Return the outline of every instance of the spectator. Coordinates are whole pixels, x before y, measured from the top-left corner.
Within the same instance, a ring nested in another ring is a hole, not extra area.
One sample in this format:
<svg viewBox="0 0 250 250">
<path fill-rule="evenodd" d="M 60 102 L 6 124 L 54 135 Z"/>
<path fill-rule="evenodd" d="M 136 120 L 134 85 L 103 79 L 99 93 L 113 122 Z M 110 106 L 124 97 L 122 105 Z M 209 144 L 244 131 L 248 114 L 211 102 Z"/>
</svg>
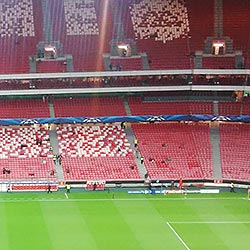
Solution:
<svg viewBox="0 0 250 250">
<path fill-rule="evenodd" d="M 53 160 L 55 165 L 57 162 L 57 156 L 55 155 L 53 155 Z"/>
<path fill-rule="evenodd" d="M 21 150 L 24 148 L 28 147 L 27 144 L 23 143 L 21 145 Z"/>
<path fill-rule="evenodd" d="M 230 192 L 236 193 L 235 192 L 234 186 L 235 188 L 235 186 L 233 182 L 231 182 L 230 187 Z"/>
<path fill-rule="evenodd" d="M 150 162 L 155 162 L 155 159 L 151 157 L 149 159 Z"/>
<path fill-rule="evenodd" d="M 68 185 L 67 183 L 66 188 L 67 193 L 70 193 L 71 189 L 71 185 L 69 183 Z"/>
<path fill-rule="evenodd" d="M 121 128 L 124 129 L 126 128 L 126 122 L 124 121 L 122 122 L 121 123 Z"/>
<path fill-rule="evenodd" d="M 134 138 L 134 147 L 137 148 L 138 146 L 138 142 L 137 138 Z"/>
<path fill-rule="evenodd" d="M 11 185 L 9 183 L 7 186 L 7 192 L 10 192 L 11 190 Z"/>
<path fill-rule="evenodd" d="M 182 190 L 183 182 L 182 178 L 180 178 L 178 186 L 180 190 L 181 188 Z"/>
<path fill-rule="evenodd" d="M 112 61 L 109 65 L 109 70 L 112 71 L 113 70 L 113 66 Z"/>
<path fill-rule="evenodd" d="M 4 167 L 3 170 L 3 174 L 10 174 L 11 170 L 10 172 L 10 169 Z"/>
<path fill-rule="evenodd" d="M 58 163 L 61 165 L 62 161 L 62 155 L 63 154 L 59 153 L 56 155 Z"/>
<path fill-rule="evenodd" d="M 47 191 L 47 193 L 52 193 L 51 186 L 52 185 L 48 184 Z"/>
<path fill-rule="evenodd" d="M 142 165 L 144 162 L 144 157 L 142 155 L 140 159 L 141 163 Z"/>
</svg>

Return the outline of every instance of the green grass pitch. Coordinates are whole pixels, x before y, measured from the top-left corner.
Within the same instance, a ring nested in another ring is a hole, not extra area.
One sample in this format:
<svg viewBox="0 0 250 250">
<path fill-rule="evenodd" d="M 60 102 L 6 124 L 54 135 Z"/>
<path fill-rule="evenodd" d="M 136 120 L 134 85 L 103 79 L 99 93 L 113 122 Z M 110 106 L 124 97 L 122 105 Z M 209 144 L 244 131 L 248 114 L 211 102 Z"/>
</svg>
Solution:
<svg viewBox="0 0 250 250">
<path fill-rule="evenodd" d="M 49 194 L 43 193 L 5 193 L 0 195 L 0 250 L 118 250 L 210 250 L 245 250 L 250 249 L 249 237 L 250 233 L 250 200 L 246 199 L 246 195 L 225 193 L 214 195 L 188 195 L 186 199 L 181 195 L 129 195 L 125 193 L 115 193 L 114 198 L 112 193 L 103 192 L 83 193 L 72 191 L 67 198 L 63 192 Z"/>
</svg>

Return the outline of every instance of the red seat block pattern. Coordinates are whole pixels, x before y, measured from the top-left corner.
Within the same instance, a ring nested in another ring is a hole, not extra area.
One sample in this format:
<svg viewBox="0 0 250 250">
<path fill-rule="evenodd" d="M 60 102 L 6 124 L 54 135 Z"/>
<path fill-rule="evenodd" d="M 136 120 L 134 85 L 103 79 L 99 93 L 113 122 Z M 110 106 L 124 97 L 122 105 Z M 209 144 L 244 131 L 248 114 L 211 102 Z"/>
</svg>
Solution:
<svg viewBox="0 0 250 250">
<path fill-rule="evenodd" d="M 222 173 L 223 179 L 230 180 L 250 181 L 250 166 L 249 162 L 250 154 L 249 150 L 250 130 L 250 126 L 242 124 L 236 124 L 232 125 L 222 124 L 220 127 L 220 149 L 221 159 Z"/>
<path fill-rule="evenodd" d="M 144 156 L 145 165 L 149 175 L 153 179 L 177 179 L 181 178 L 188 179 L 208 179 L 212 178 L 212 158 L 209 128 L 207 125 L 198 125 L 188 124 L 172 123 L 170 124 L 157 124 L 137 125 L 133 125 L 133 130 L 138 141 L 140 153 Z"/>
<path fill-rule="evenodd" d="M 133 97 L 129 98 L 129 104 L 131 112 L 134 115 L 164 115 L 185 114 L 213 114 L 213 103 L 211 102 L 157 102 L 143 102 L 141 98 L 139 97 Z"/>
<path fill-rule="evenodd" d="M 130 145 L 123 130 L 118 126 L 107 125 L 101 126 L 76 126 L 66 125 L 58 128 L 57 132 L 58 134 L 60 150 L 63 157 L 62 161 L 65 180 L 97 180 L 130 179 L 136 179 L 140 178 L 139 172 L 134 159 Z"/>
<path fill-rule="evenodd" d="M 104 98 L 73 98 L 55 99 L 54 102 L 55 113 L 56 117 L 72 117 L 91 116 L 89 117 L 96 116 L 109 116 L 118 115 L 122 116 L 126 115 L 126 113 L 122 98 L 116 97 L 110 97 Z"/>
<path fill-rule="evenodd" d="M 43 102 L 43 100 L 41 99 L 22 99 L 18 100 L 0 100 L 0 107 L 1 111 L 0 114 L 0 118 L 45 118 L 50 117 L 48 102 Z"/>
<path fill-rule="evenodd" d="M 47 131 L 41 128 L 38 129 L 27 126 L 22 127 L 4 127 L 0 128 L 0 136 L 1 140 L 0 147 L 0 180 L 55 180 L 56 176 L 51 173 L 55 173 L 54 164 L 52 160 L 52 156 L 50 150 L 49 151 L 50 145 Z M 10 173 L 5 172 L 4 169 L 10 170 Z"/>
</svg>

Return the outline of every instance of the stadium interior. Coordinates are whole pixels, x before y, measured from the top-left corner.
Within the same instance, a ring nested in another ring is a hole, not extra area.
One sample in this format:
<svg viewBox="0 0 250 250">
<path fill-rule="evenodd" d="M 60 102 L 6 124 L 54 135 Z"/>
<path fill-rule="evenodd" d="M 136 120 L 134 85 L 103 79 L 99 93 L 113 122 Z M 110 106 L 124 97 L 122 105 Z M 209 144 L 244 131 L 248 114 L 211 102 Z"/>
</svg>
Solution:
<svg viewBox="0 0 250 250">
<path fill-rule="evenodd" d="M 250 0 L 218 0 L 201 1 L 197 0 L 15 0 L 10 1 L 0 0 L 0 139 L 0 182 L 13 184 L 13 189 L 19 190 L 34 189 L 45 189 L 43 185 L 14 186 L 16 182 L 32 183 L 36 181 L 56 183 L 73 183 L 85 184 L 89 181 L 104 181 L 118 185 L 122 183 L 143 183 L 149 180 L 154 183 L 183 179 L 183 181 L 235 182 L 245 184 L 250 183 L 250 153 L 248 149 L 250 134 Z"/>
</svg>

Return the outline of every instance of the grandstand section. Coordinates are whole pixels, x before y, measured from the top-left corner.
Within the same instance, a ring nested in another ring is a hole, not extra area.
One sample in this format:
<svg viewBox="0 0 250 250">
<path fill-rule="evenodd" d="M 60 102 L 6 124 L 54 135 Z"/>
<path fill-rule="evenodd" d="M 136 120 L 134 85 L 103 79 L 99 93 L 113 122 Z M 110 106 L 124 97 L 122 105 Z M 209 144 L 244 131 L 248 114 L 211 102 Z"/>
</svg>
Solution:
<svg viewBox="0 0 250 250">
<path fill-rule="evenodd" d="M 130 97 L 129 100 L 129 106 L 132 114 L 135 115 L 163 115 L 163 114 L 167 115 L 184 114 L 213 114 L 213 103 L 211 102 L 191 102 L 193 101 L 187 102 L 184 101 L 180 102 L 174 101 L 170 102 L 156 101 L 149 101 L 147 102 L 142 100 L 141 97 Z"/>
<path fill-rule="evenodd" d="M 203 57 L 202 64 L 203 62 L 203 68 L 206 69 L 212 69 L 210 68 L 217 69 L 234 69 L 235 67 L 235 60 L 234 56 L 228 57 L 230 56 L 211 56 L 209 57 Z"/>
<path fill-rule="evenodd" d="M 92 0 L 86 2 L 77 0 L 71 1 L 62 1 L 54 0 L 50 2 L 50 7 L 52 27 L 54 39 L 56 41 L 60 41 L 63 47 L 64 54 L 71 54 L 73 57 L 74 71 L 99 71 L 103 70 L 103 53 L 108 51 L 109 43 L 111 39 L 112 25 L 112 11 L 107 1 L 96 1 Z"/>
<path fill-rule="evenodd" d="M 233 115 L 237 116 L 241 115 L 242 107 L 242 103 L 240 102 L 220 102 L 218 107 L 219 109 L 218 108 L 219 115 Z"/>
<path fill-rule="evenodd" d="M 142 68 L 142 64 L 141 59 L 140 57 L 132 58 L 125 58 L 127 57 L 122 58 L 118 57 L 120 58 L 112 58 L 111 61 L 112 66 L 111 70 L 141 70 Z"/>
<path fill-rule="evenodd" d="M 202 51 L 204 48 L 204 42 L 207 36 L 212 35 L 214 31 L 214 1 L 211 1 L 201 2 L 198 0 L 186 0 L 185 3 L 187 7 L 188 13 L 188 17 L 190 28 L 189 44 L 190 48 L 190 53 L 193 54 L 198 50 Z"/>
<path fill-rule="evenodd" d="M 125 108 L 121 97 L 102 97 L 98 98 L 92 97 L 94 98 L 64 98 L 54 99 L 55 117 L 74 117 L 91 116 L 89 117 L 98 116 L 107 116 L 118 115 L 122 116 L 126 115 Z"/>
<path fill-rule="evenodd" d="M 0 74 L 13 73 L 29 73 L 29 56 L 35 54 L 37 42 L 42 39 L 43 34 L 42 30 L 42 22 L 41 15 L 34 15 L 34 13 L 40 13 L 41 11 L 40 1 L 24 0 L 19 1 L 5 1 L 1 3 L 0 47 L 0 55 L 1 59 L 0 66 Z"/>
<path fill-rule="evenodd" d="M 0 118 L 45 118 L 50 116 L 48 102 L 41 99 L 20 99 L 18 100 L 0 100 L 0 105 L 1 109 Z"/>
<path fill-rule="evenodd" d="M 32 0 L 23 0 L 16 3 L 12 2 L 8 2 L 6 1 L 2 3 L 1 4 L 1 14 L 0 37 L 2 37 L 0 38 L 13 36 L 13 35 L 26 37 L 33 36 L 35 35 L 34 28 L 33 9 Z"/>
<path fill-rule="evenodd" d="M 221 124 L 220 127 L 220 143 L 222 175 L 224 180 L 232 180 L 249 181 L 250 179 L 249 151 L 249 139 L 250 129 L 249 125 L 239 124 Z"/>
<path fill-rule="evenodd" d="M 98 35 L 99 33 L 96 11 L 94 6 L 95 2 L 92 0 L 92 1 L 70 0 L 64 0 L 64 9 L 66 25 L 66 29 L 67 35 Z"/>
<path fill-rule="evenodd" d="M 1 110 L 0 119 L 0 165 L 11 172 L 3 171 L 0 176 L 1 181 L 31 181 L 36 180 L 80 183 L 85 186 L 87 181 L 98 180 L 114 184 L 121 181 L 132 183 L 144 183 L 146 170 L 152 179 L 153 184 L 183 178 L 184 182 L 190 180 L 197 182 L 202 180 L 211 181 L 235 180 L 249 183 L 249 171 L 247 163 L 247 154 L 248 125 L 239 123 L 250 123 L 249 86 L 250 66 L 250 29 L 249 0 L 242 0 L 239 4 L 231 0 L 200 1 L 196 0 L 104 0 L 31 0 L 9 1 L 0 1 L 0 106 Z M 63 162 L 51 160 L 61 153 Z M 138 139 L 138 149 L 133 145 L 134 139 Z M 37 136 L 45 138 L 41 143 L 36 140 Z"/>
<path fill-rule="evenodd" d="M 156 124 L 134 125 L 132 126 L 135 136 L 138 140 L 138 145 L 140 152 L 144 157 L 145 166 L 151 179 L 168 179 L 168 180 L 181 178 L 186 179 L 209 179 L 213 178 L 212 167 L 212 159 L 211 146 L 209 134 L 209 127 L 205 124 L 200 124 L 172 123 L 167 124 Z"/>
<path fill-rule="evenodd" d="M 36 67 L 36 72 L 39 73 L 45 73 L 62 72 L 66 72 L 67 70 L 67 62 L 64 60 L 47 60 L 45 61 L 41 60 L 37 62 Z"/>
<path fill-rule="evenodd" d="M 139 179 L 141 178 L 130 147 L 123 129 L 119 126 L 112 125 L 94 126 L 80 126 L 67 125 L 63 126 L 60 126 L 57 130 L 59 141 L 59 147 L 63 157 L 62 160 L 63 171 L 65 180 L 114 180 Z"/>
<path fill-rule="evenodd" d="M 233 1 L 229 0 L 223 1 L 221 5 L 216 1 L 209 1 L 201 3 L 196 0 L 173 0 L 151 1 L 147 0 L 133 1 L 106 1 L 94 0 L 84 1 L 80 0 L 64 1 L 55 0 L 46 2 L 42 1 L 23 0 L 21 1 L 2 1 L 1 6 L 0 44 L 1 54 L 0 73 L 56 72 L 75 71 L 91 72 L 92 71 L 104 71 L 104 55 L 111 54 L 110 58 L 116 71 L 116 65 L 120 64 L 119 70 L 159 69 L 190 69 L 194 68 L 215 69 L 231 69 L 244 67 L 249 68 L 249 29 L 247 25 L 249 21 L 249 4 L 247 0 L 243 0 L 240 4 L 235 5 Z M 58 57 L 66 59 L 68 55 L 71 58 L 67 70 L 57 67 L 57 62 L 53 67 L 47 66 L 41 70 L 42 62 L 36 69 L 32 67 L 32 59 L 37 61 L 41 55 L 39 51 L 39 45 L 44 46 L 56 46 Z M 230 54 L 214 56 L 210 52 L 214 49 L 205 47 L 214 39 L 224 42 L 229 49 Z M 120 55 L 117 59 L 113 57 L 112 42 L 130 44 L 133 54 Z M 195 66 L 194 57 L 197 51 L 204 54 L 200 67 Z M 146 61 L 142 60 L 142 52 L 145 56 Z M 219 19 L 218 13 L 223 14 Z"/>
<path fill-rule="evenodd" d="M 1 127 L 0 130 L 1 143 L 0 144 L 0 168 L 1 166 L 0 179 L 2 181 L 20 181 L 45 180 L 47 181 L 52 180 L 56 180 L 55 170 L 54 165 L 52 159 L 52 154 L 49 149 L 50 147 L 49 136 L 46 129 L 41 128 L 36 128 L 29 126 L 22 126 L 20 127 Z"/>
<path fill-rule="evenodd" d="M 1 54 L 0 73 L 4 74 L 11 73 L 80 71 L 87 72 L 104 70 L 104 55 L 111 54 L 110 58 L 115 71 L 119 63 L 119 70 L 161 69 L 191 69 L 195 68 L 214 69 L 220 69 L 249 68 L 249 38 L 250 31 L 247 25 L 249 21 L 249 2 L 245 0 L 236 5 L 234 1 L 228 0 L 222 2 L 210 1 L 201 3 L 196 0 L 171 0 L 154 1 L 144 0 L 136 1 L 132 0 L 110 1 L 91 0 L 87 1 L 77 0 L 66 0 L 62 1 L 56 0 L 46 2 L 41 0 L 23 0 L 19 1 L 2 1 L 1 6 L 0 42 Z M 32 66 L 35 60 L 37 63 L 41 55 L 38 48 L 41 46 L 56 46 L 58 57 L 66 59 L 69 55 L 68 68 L 58 67 L 57 62 L 51 68 L 49 63 L 42 69 L 43 63 L 37 64 L 37 69 Z M 120 55 L 117 59 L 113 57 L 112 42 L 121 43 L 127 43 L 132 46 L 132 54 Z M 227 54 L 214 56 L 212 45 L 213 41 L 220 41 L 227 47 L 222 49 Z M 201 63 L 197 66 L 194 59 L 196 52 L 203 54 Z M 142 52 L 147 59 L 142 60 Z"/>
<path fill-rule="evenodd" d="M 224 34 L 228 35 L 229 36 L 233 39 L 234 48 L 238 50 L 242 50 L 245 54 L 249 49 L 249 39 L 250 31 L 248 27 L 248 25 L 250 21 L 249 11 L 250 7 L 249 2 L 248 0 L 243 0 L 236 4 L 233 0 L 225 0 L 227 1 L 223 1 L 223 20 Z"/>
</svg>

